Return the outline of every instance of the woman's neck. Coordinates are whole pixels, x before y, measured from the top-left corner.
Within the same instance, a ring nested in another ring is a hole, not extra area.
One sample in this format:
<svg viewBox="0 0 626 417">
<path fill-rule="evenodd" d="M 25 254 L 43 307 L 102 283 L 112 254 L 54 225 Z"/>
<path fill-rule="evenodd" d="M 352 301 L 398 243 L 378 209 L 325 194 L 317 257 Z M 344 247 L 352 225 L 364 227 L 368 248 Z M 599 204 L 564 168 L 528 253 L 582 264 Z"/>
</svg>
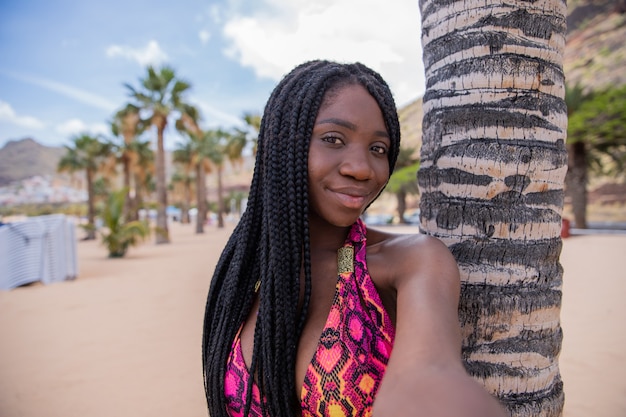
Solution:
<svg viewBox="0 0 626 417">
<path fill-rule="evenodd" d="M 322 219 L 311 216 L 309 220 L 310 242 L 312 251 L 335 251 L 343 245 L 351 227 L 352 226 L 337 226 L 327 222 Z"/>
</svg>

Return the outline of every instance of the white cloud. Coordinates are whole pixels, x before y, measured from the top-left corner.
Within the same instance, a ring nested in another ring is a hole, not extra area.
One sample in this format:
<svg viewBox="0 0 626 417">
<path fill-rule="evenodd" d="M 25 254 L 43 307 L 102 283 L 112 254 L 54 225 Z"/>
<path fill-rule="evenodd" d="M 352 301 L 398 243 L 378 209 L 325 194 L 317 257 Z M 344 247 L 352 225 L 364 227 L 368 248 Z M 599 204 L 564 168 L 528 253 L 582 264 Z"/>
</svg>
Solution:
<svg viewBox="0 0 626 417">
<path fill-rule="evenodd" d="M 243 126 L 244 124 L 243 119 L 221 110 L 208 102 L 197 97 L 193 97 L 192 102 L 199 108 L 200 112 L 203 116 L 203 119 L 201 123 L 201 128 L 210 128 L 230 126 Z"/>
<path fill-rule="evenodd" d="M 137 62 L 143 67 L 150 65 L 157 66 L 166 61 L 168 58 L 167 54 L 162 50 L 157 41 L 152 40 L 148 42 L 145 48 L 141 49 L 133 48 L 129 46 L 112 45 L 107 48 L 106 53 L 107 56 L 112 58 L 117 57 L 122 57 Z"/>
<path fill-rule="evenodd" d="M 54 81 L 38 77 L 21 74 L 5 72 L 5 74 L 13 78 L 56 92 L 85 104 L 89 105 L 93 107 L 108 111 L 113 111 L 119 104 L 105 98 L 81 89 Z"/>
<path fill-rule="evenodd" d="M 202 44 L 205 45 L 208 43 L 211 37 L 211 35 L 209 31 L 204 29 L 199 31 L 198 36 Z"/>
<path fill-rule="evenodd" d="M 39 130 L 44 128 L 45 124 L 36 118 L 35 117 L 19 115 L 17 114 L 10 104 L 0 100 L 0 121 L 4 121 L 17 126 L 29 129 L 34 129 Z"/>
<path fill-rule="evenodd" d="M 103 123 L 86 124 L 86 123 L 79 119 L 74 118 L 66 121 L 56 126 L 55 129 L 56 132 L 64 136 L 71 136 L 84 133 L 95 135 L 102 134 L 109 134 L 110 131 L 107 125 Z"/>
<path fill-rule="evenodd" d="M 360 61 L 379 72 L 389 83 L 400 106 L 422 95 L 424 91 L 424 81 L 421 44 L 421 26 L 418 1 L 412 0 L 396 0 L 391 8 L 388 2 L 377 0 L 329 0 L 313 2 L 306 0 L 267 0 L 268 5 L 273 10 L 249 16 L 237 15 L 231 18 L 224 24 L 224 35 L 232 42 L 225 53 L 245 66 L 253 68 L 257 76 L 277 80 L 299 63 L 312 59 L 328 59 L 345 62 Z"/>
</svg>

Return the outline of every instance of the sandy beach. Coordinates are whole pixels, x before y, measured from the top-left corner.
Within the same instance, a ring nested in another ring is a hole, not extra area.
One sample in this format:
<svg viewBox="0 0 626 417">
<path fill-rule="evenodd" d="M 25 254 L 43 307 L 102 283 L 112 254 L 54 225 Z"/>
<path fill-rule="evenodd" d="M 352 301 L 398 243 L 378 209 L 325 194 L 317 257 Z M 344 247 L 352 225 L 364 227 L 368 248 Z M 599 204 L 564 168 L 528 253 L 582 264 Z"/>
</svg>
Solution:
<svg viewBox="0 0 626 417">
<path fill-rule="evenodd" d="M 110 259 L 98 240 L 78 242 L 79 277 L 75 280 L 48 285 L 37 284 L 0 292 L 0 417 L 148 417 L 207 417 L 203 390 L 200 351 L 204 304 L 212 270 L 233 225 L 220 229 L 209 225 L 204 235 L 195 235 L 193 225 L 171 224 L 172 244 L 156 245 L 151 241 L 130 250 L 124 259 Z M 623 267 L 626 250 L 626 234 L 576 236 L 565 239 L 561 259 L 565 272 L 561 318 L 564 335 L 560 364 L 566 394 L 565 417 L 626 417 L 626 327 L 622 321 L 626 316 L 626 272 Z"/>
</svg>

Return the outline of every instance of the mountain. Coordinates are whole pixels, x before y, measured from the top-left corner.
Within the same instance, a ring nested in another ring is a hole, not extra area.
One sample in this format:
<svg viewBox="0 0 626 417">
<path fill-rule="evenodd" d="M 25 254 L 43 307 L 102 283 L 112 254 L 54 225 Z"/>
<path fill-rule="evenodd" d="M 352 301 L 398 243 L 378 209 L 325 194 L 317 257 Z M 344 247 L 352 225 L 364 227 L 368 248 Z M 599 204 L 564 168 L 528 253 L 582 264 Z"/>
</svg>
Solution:
<svg viewBox="0 0 626 417">
<path fill-rule="evenodd" d="M 42 145 L 31 138 L 27 138 L 19 140 L 7 142 L 4 147 L 0 149 L 0 186 L 6 185 L 14 181 L 22 180 L 37 175 L 46 175 L 55 176 L 57 172 L 56 168 L 60 159 L 65 152 L 65 149 L 61 147 L 51 147 Z"/>
<path fill-rule="evenodd" d="M 417 149 L 421 148 L 422 136 L 422 118 L 423 114 L 422 99 L 420 98 L 398 109 L 398 114 L 401 130 L 401 142 L 403 147 L 413 147 Z"/>
<path fill-rule="evenodd" d="M 568 29 L 563 65 L 566 76 L 567 83 L 571 88 L 578 83 L 586 90 L 594 90 L 626 84 L 626 17 L 626 0 L 569 0 L 567 21 Z"/>
</svg>

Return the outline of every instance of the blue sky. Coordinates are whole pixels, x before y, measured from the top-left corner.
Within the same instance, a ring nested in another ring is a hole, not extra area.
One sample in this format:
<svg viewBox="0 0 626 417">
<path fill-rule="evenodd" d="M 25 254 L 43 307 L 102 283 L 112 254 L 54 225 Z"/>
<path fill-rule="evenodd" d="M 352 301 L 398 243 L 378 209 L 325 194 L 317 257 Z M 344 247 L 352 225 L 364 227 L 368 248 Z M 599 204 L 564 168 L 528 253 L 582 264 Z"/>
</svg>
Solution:
<svg viewBox="0 0 626 417">
<path fill-rule="evenodd" d="M 0 148 L 8 141 L 30 137 L 45 145 L 58 146 L 71 143 L 71 137 L 81 132 L 109 135 L 108 121 L 129 99 L 124 82 L 138 87 L 148 65 L 171 65 L 179 76 L 193 85 L 185 99 L 200 108 L 203 128 L 231 128 L 239 125 L 244 112 L 261 112 L 272 89 L 281 77 L 297 64 L 306 60 L 319 58 L 343 61 L 360 61 L 379 71 L 391 86 L 399 107 L 423 95 L 424 79 L 421 58 L 419 8 L 417 0 L 234 0 L 157 2 L 142 0 L 75 1 L 65 0 L 0 0 Z M 172 148 L 180 138 L 171 126 L 166 133 L 166 146 Z"/>
</svg>

